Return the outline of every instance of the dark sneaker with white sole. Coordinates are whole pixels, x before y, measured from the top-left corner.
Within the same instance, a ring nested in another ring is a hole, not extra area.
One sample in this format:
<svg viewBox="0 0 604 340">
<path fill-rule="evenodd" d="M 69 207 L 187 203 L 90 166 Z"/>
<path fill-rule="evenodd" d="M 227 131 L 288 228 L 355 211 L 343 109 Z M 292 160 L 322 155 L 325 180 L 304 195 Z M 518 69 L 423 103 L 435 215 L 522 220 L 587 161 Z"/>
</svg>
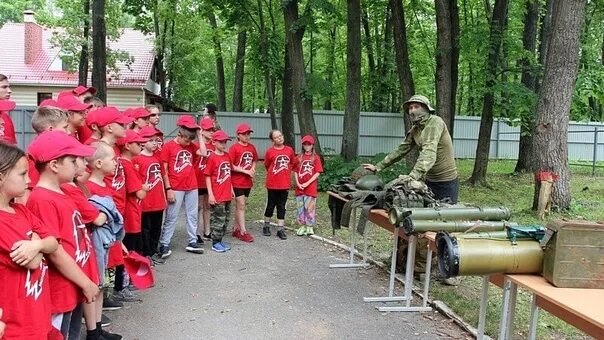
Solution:
<svg viewBox="0 0 604 340">
<path fill-rule="evenodd" d="M 195 242 L 190 242 L 185 248 L 186 251 L 189 252 L 197 254 L 203 254 L 204 252 L 204 250 L 202 246 Z"/>
<path fill-rule="evenodd" d="M 283 229 L 277 231 L 277 236 L 282 240 L 286 240 L 287 238 L 287 237 Z"/>
</svg>

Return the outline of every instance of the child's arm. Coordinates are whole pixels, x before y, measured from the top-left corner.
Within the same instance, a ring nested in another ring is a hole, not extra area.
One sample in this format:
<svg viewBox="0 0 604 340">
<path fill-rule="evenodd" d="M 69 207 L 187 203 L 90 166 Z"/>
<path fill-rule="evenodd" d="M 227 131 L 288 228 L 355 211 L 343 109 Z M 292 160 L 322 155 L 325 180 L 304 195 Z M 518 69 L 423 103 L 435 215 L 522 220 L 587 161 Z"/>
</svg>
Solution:
<svg viewBox="0 0 604 340">
<path fill-rule="evenodd" d="M 199 147 L 198 154 L 203 157 L 207 157 L 208 156 L 208 152 L 204 140 L 203 142 L 203 138 L 200 132 L 199 136 L 198 141 L 199 139 Z"/>
<path fill-rule="evenodd" d="M 141 200 L 145 198 L 149 189 L 149 185 L 147 184 L 143 184 L 141 189 L 135 192 L 136 197 Z"/>
<path fill-rule="evenodd" d="M 105 213 L 101 212 L 100 212 L 96 219 L 93 222 L 92 220 L 92 224 L 98 227 L 102 226 L 106 223 L 107 219 L 107 215 Z"/>
<path fill-rule="evenodd" d="M 169 204 L 170 203 L 174 203 L 175 201 L 175 195 L 173 191 L 172 190 L 169 178 L 169 174 L 168 163 L 164 161 L 163 165 L 164 171 L 163 175 L 164 185 L 166 193 L 166 198 Z"/>
<path fill-rule="evenodd" d="M 59 245 L 57 250 L 49 255 L 50 260 L 61 274 L 77 286 L 81 288 L 84 295 L 88 303 L 94 302 L 94 297 L 99 293 L 99 289 L 97 285 L 92 282 L 83 272 L 73 259 L 65 251 L 61 245 Z"/>
<path fill-rule="evenodd" d="M 208 191 L 208 203 L 211 205 L 215 205 L 216 203 L 212 188 L 211 176 L 206 175 L 205 177 L 207 189 Z"/>
<path fill-rule="evenodd" d="M 43 255 L 56 251 L 58 244 L 57 240 L 51 236 L 42 239 L 34 232 L 31 240 L 23 240 L 15 242 L 11 249 L 12 251 L 10 254 L 12 261 L 19 265 L 30 269 L 34 269 L 38 268 L 42 259 Z"/>
<path fill-rule="evenodd" d="M 320 174 L 321 173 L 315 173 L 308 181 L 303 184 L 304 189 L 305 188 L 309 186 L 312 183 L 317 180 Z"/>
<path fill-rule="evenodd" d="M 304 189 L 299 181 L 298 174 L 298 172 L 294 172 L 295 181 L 296 187 L 301 188 L 299 189 Z"/>
<path fill-rule="evenodd" d="M 0 320 L 0 338 L 2 338 L 4 335 L 6 324 Z M 3 311 L 1 307 L 0 310 L 0 319 L 2 318 Z"/>
</svg>

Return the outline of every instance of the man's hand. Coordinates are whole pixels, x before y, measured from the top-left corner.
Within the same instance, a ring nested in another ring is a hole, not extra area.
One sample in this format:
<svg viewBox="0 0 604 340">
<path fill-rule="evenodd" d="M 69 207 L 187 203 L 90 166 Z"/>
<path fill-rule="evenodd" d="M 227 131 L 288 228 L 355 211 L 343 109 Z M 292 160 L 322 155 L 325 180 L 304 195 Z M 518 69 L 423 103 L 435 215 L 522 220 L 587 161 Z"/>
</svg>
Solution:
<svg viewBox="0 0 604 340">
<path fill-rule="evenodd" d="M 369 164 L 362 164 L 363 168 L 372 172 L 376 172 L 377 169 L 375 165 Z"/>
<path fill-rule="evenodd" d="M 214 196 L 213 194 L 209 194 L 208 197 L 208 203 L 211 205 L 216 205 L 216 201 Z"/>
<path fill-rule="evenodd" d="M 399 175 L 397 179 L 399 183 L 404 183 L 412 181 L 414 181 L 414 178 L 408 175 Z"/>
<path fill-rule="evenodd" d="M 12 251 L 10 254 L 11 259 L 17 264 L 21 266 L 25 266 L 37 256 L 41 249 L 42 245 L 40 240 L 23 240 L 15 242 L 11 249 Z"/>
</svg>

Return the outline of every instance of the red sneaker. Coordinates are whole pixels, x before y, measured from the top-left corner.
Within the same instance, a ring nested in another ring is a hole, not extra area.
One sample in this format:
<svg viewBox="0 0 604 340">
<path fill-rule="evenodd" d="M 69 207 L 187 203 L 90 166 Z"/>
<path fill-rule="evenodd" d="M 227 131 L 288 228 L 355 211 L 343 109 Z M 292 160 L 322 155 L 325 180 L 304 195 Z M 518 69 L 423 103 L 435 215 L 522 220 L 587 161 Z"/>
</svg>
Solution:
<svg viewBox="0 0 604 340">
<path fill-rule="evenodd" d="M 254 241 L 254 237 L 248 232 L 244 232 L 246 233 L 241 234 L 241 238 L 240 236 L 239 239 L 245 242 L 246 242 L 250 243 Z"/>
<path fill-rule="evenodd" d="M 233 237 L 240 239 L 242 234 L 241 235 L 241 231 L 238 229 L 237 229 L 233 231 L 232 234 Z"/>
</svg>

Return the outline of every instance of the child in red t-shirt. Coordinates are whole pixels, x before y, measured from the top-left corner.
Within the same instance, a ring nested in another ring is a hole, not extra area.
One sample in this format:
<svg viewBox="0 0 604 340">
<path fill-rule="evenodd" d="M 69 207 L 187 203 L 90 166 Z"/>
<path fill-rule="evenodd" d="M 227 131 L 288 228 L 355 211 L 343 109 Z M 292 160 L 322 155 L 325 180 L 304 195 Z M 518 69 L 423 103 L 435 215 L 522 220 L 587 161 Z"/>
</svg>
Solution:
<svg viewBox="0 0 604 340">
<path fill-rule="evenodd" d="M 188 243 L 184 250 L 192 253 L 203 254 L 203 246 L 197 242 L 198 216 L 198 186 L 195 174 L 194 164 L 196 164 L 199 148 L 193 142 L 197 136 L 200 129 L 192 116 L 184 115 L 177 119 L 178 133 L 176 138 L 168 142 L 163 146 L 161 159 L 164 169 L 164 182 L 168 204 L 160 238 L 160 251 L 162 259 L 168 258 L 171 254 L 170 245 L 177 223 L 180 207 L 184 202 L 187 227 L 187 233 Z"/>
<path fill-rule="evenodd" d="M 203 232 L 203 238 L 199 234 L 197 235 L 198 243 L 203 244 L 203 240 L 211 240 L 210 217 L 210 206 L 208 202 L 208 192 L 205 177 L 205 170 L 208 158 L 215 148 L 212 142 L 212 134 L 215 130 L 213 121 L 208 117 L 203 117 L 200 122 L 201 131 L 200 134 L 199 151 L 200 155 L 195 170 L 197 179 L 199 199 L 198 220 L 198 232 Z"/>
<path fill-rule="evenodd" d="M 237 142 L 231 146 L 228 153 L 233 166 L 232 181 L 236 207 L 235 208 L 235 223 L 233 229 L 233 236 L 245 242 L 254 242 L 254 237 L 246 230 L 245 221 L 245 214 L 246 200 L 250 193 L 253 185 L 253 178 L 255 174 L 258 157 L 257 151 L 254 145 L 250 143 L 251 135 L 254 132 L 248 124 L 244 123 L 237 126 L 236 130 L 237 136 Z"/>
<path fill-rule="evenodd" d="M 57 107 L 61 109 L 69 114 L 68 124 L 68 128 L 69 134 L 79 139 L 78 130 L 85 126 L 85 121 L 88 109 L 92 108 L 92 104 L 88 104 L 80 102 L 70 91 L 65 91 L 60 93 L 56 101 Z"/>
<path fill-rule="evenodd" d="M 50 235 L 44 223 L 30 212 L 24 205 L 10 202 L 15 198 L 22 196 L 27 188 L 27 174 L 28 162 L 24 152 L 16 147 L 0 143 L 0 291 L 0 317 L 4 323 L 0 322 L 0 339 L 47 339 L 51 330 L 51 308 L 49 284 L 47 277 L 48 268 L 42 254 L 48 254 L 57 250 L 58 246 L 57 240 Z"/>
<path fill-rule="evenodd" d="M 72 181 L 76 174 L 76 157 L 88 157 L 94 153 L 94 148 L 83 145 L 73 138 L 62 132 L 56 131 L 48 131 L 41 134 L 29 145 L 28 152 L 30 156 L 36 163 L 36 167 L 40 172 L 40 178 L 38 184 L 32 191 L 26 206 L 39 218 L 43 218 L 51 234 L 59 240 L 60 244 L 56 252 L 50 255 L 51 265 L 49 275 L 51 298 L 52 323 L 54 328 L 60 331 L 65 337 L 68 332 L 70 319 L 69 315 L 83 298 L 88 302 L 94 302 L 99 290 L 97 283 L 92 281 L 85 273 L 90 259 L 91 248 L 82 216 L 74 202 L 67 197 L 59 186 Z"/>
<path fill-rule="evenodd" d="M 163 138 L 164 134 L 159 128 L 160 118 L 160 110 L 158 106 L 154 104 L 149 104 L 144 107 L 152 114 L 149 117 L 150 126 L 155 128 L 161 134 L 157 142 L 157 149 L 155 153 L 158 159 L 160 158 L 160 154 L 162 149 L 164 140 Z"/>
<path fill-rule="evenodd" d="M 209 157 L 204 171 L 206 176 L 205 178 L 208 191 L 208 200 L 211 207 L 211 235 L 213 244 L 211 249 L 217 252 L 224 252 L 231 249 L 230 245 L 222 240 L 229 222 L 230 212 L 230 206 L 233 195 L 233 189 L 231 183 L 231 162 L 229 156 L 226 152 L 226 145 L 227 141 L 231 140 L 224 131 L 218 130 L 211 135 L 215 150 Z"/>
<path fill-rule="evenodd" d="M 270 220 L 273 215 L 275 208 L 277 208 L 277 236 L 283 240 L 287 239 L 284 229 L 285 208 L 291 183 L 291 170 L 295 167 L 297 159 L 293 150 L 291 147 L 284 145 L 284 138 L 282 132 L 278 130 L 273 130 L 268 134 L 274 145 L 265 152 L 264 164 L 267 170 L 266 185 L 268 197 L 264 217 L 263 236 L 270 236 Z"/>
<path fill-rule="evenodd" d="M 163 211 L 167 205 L 163 180 L 161 164 L 155 155 L 162 132 L 153 127 L 149 126 L 142 129 L 139 133 L 143 138 L 148 138 L 148 141 L 144 144 L 140 155 L 136 156 L 133 160 L 133 164 L 138 170 L 143 182 L 148 185 L 149 189 L 145 198 L 142 202 L 142 214 L 141 219 L 143 243 L 143 256 L 152 257 L 153 262 L 162 262 L 161 257 L 157 253 L 163 218 Z"/>
<path fill-rule="evenodd" d="M 307 135 L 301 139 L 302 151 L 297 160 L 297 164 L 295 173 L 296 187 L 295 192 L 297 207 L 297 221 L 301 226 L 297 231 L 297 236 L 310 235 L 315 234 L 313 229 L 316 222 L 316 199 L 318 191 L 318 185 L 317 180 L 319 176 L 323 171 L 322 163 L 319 156 L 315 153 L 314 146 L 314 137 Z"/>
</svg>

